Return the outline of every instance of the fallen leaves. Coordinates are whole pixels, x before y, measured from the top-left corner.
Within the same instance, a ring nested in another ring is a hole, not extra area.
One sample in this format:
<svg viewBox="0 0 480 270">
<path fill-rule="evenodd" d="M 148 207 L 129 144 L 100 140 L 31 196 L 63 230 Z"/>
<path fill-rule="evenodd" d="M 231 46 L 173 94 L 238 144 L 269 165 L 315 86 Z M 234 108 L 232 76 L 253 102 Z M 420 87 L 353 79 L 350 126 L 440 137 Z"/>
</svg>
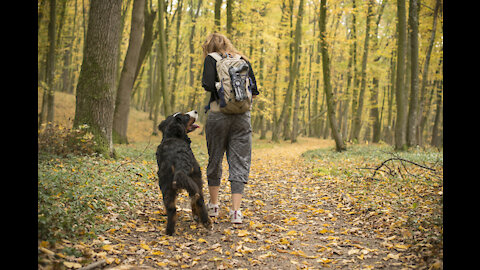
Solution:
<svg viewBox="0 0 480 270">
<path fill-rule="evenodd" d="M 239 230 L 237 234 L 239 237 L 243 237 L 249 235 L 251 235 L 249 234 L 251 233 L 246 230 Z"/>
<path fill-rule="evenodd" d="M 68 262 L 64 261 L 63 264 L 66 266 L 64 267 L 70 268 L 77 269 L 82 267 L 82 265 L 78 263 L 72 262 Z"/>
<path fill-rule="evenodd" d="M 276 149 L 266 148 L 252 152 L 251 180 L 246 187 L 242 207 L 244 214 L 244 224 L 232 225 L 227 214 L 231 199 L 228 190 L 220 194 L 221 209 L 219 217 L 215 219 L 213 231 L 209 232 L 192 220 L 188 195 L 182 192 L 178 198 L 178 218 L 175 237 L 165 236 L 166 215 L 154 173 L 147 171 L 138 172 L 132 180 L 132 185 L 144 193 L 144 197 L 135 204 L 120 204 L 114 201 L 97 201 L 97 207 L 103 203 L 108 209 L 106 216 L 98 215 L 98 220 L 104 222 L 108 218 L 116 221 L 113 226 L 107 227 L 95 238 L 85 243 L 76 240 L 52 243 L 39 240 L 39 265 L 47 265 L 59 261 L 68 269 L 75 269 L 103 259 L 110 267 L 134 264 L 148 266 L 155 268 L 208 269 L 276 268 L 298 268 L 305 269 L 330 267 L 344 269 L 366 269 L 416 266 L 419 257 L 415 252 L 426 250 L 431 244 L 425 241 L 421 248 L 413 241 L 433 228 L 416 216 L 417 211 L 429 210 L 421 197 L 409 200 L 409 192 L 402 197 L 404 190 L 396 191 L 384 184 L 359 181 L 361 175 L 347 176 L 360 161 L 354 159 L 344 162 L 334 162 L 326 158 L 311 164 L 298 157 L 303 152 L 316 146 L 312 142 L 295 145 L 284 144 Z M 440 183 L 434 191 L 421 184 L 407 183 L 417 192 L 429 194 L 433 192 L 438 195 Z M 398 212 L 398 205 L 404 207 L 413 213 Z M 427 263 L 435 270 L 439 264 L 436 260 Z M 142 166 L 154 166 L 151 162 L 137 161 Z M 54 191 L 53 196 L 64 196 L 65 191 Z M 411 223 L 416 225 L 415 230 L 405 226 Z M 113 214 L 125 210 L 124 216 Z M 314 173 L 317 164 L 322 169 Z M 400 201 L 396 206 L 390 199 Z M 75 171 L 80 172 L 81 168 L 77 166 Z M 118 182 L 114 187 L 121 188 Z M 386 191 L 381 195 L 382 188 Z"/>
</svg>

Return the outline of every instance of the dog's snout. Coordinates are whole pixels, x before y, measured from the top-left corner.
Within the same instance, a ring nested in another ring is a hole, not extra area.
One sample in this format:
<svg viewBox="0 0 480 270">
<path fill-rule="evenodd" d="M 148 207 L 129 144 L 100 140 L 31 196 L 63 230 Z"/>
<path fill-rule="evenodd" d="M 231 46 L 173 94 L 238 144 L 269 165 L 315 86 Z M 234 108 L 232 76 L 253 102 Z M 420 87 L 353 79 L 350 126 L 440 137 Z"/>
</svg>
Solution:
<svg viewBox="0 0 480 270">
<path fill-rule="evenodd" d="M 185 113 L 187 114 L 191 117 L 197 119 L 198 117 L 198 112 L 196 110 L 192 110 L 192 111 Z"/>
</svg>

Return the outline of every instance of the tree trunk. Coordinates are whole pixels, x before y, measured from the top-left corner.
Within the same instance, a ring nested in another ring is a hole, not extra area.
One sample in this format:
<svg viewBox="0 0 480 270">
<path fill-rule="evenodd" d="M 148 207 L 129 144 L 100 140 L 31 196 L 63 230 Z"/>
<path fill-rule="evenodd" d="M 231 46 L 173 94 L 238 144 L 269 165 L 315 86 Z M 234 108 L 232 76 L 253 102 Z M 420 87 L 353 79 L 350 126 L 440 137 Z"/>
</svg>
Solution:
<svg viewBox="0 0 480 270">
<path fill-rule="evenodd" d="M 117 63 L 116 58 L 119 47 L 118 41 L 120 36 L 121 12 L 121 0 L 92 0 L 89 13 L 89 18 L 87 36 L 85 43 L 83 61 L 76 92 L 76 104 L 74 126 L 77 127 L 84 124 L 88 124 L 88 130 L 94 135 L 94 139 L 96 143 L 96 152 L 108 155 L 114 155 L 112 139 L 112 130 L 115 101 L 115 88 Z"/>
<path fill-rule="evenodd" d="M 233 36 L 233 31 L 232 27 L 233 19 L 232 15 L 233 5 L 233 1 L 231 0 L 226 0 L 226 17 L 227 15 L 226 22 L 226 26 L 227 36 L 231 39 Z"/>
<path fill-rule="evenodd" d="M 423 140 L 423 133 L 428 119 L 430 115 L 430 109 L 434 95 L 436 86 L 438 84 L 438 80 L 435 80 L 432 88 L 430 92 L 429 98 L 425 101 L 424 113 L 420 122 L 419 129 L 420 136 L 421 140 L 420 142 L 424 141 Z M 439 75 L 441 68 L 442 70 L 442 60 L 440 59 L 436 73 L 438 77 L 438 73 Z"/>
<path fill-rule="evenodd" d="M 367 4 L 366 26 L 365 35 L 364 47 L 364 51 L 362 59 L 361 80 L 361 84 L 360 91 L 358 99 L 358 107 L 356 108 L 353 125 L 353 140 L 358 142 L 360 138 L 359 137 L 362 122 L 361 121 L 363 109 L 364 99 L 366 84 L 366 73 L 369 45 L 370 20 L 372 15 L 372 10 L 373 0 L 369 0 Z M 357 98 L 354 95 L 353 99 Z"/>
<path fill-rule="evenodd" d="M 194 42 L 189 42 L 189 50 L 190 54 L 189 59 L 189 70 L 188 68 L 189 77 L 188 75 L 190 89 L 194 90 L 193 91 L 192 97 L 189 103 L 189 108 L 193 108 L 196 98 L 197 94 L 197 90 L 195 86 L 194 77 L 195 74 L 194 63 L 195 46 Z M 193 2 L 189 9 L 191 20 L 192 26 L 189 40 L 193 40 L 195 36 L 196 26 L 196 21 L 199 15 L 200 8 L 203 0 L 199 0 L 195 13 L 193 7 Z"/>
<path fill-rule="evenodd" d="M 214 13 L 214 30 L 217 31 L 221 31 L 221 10 L 222 0 L 215 0 Z"/>
<path fill-rule="evenodd" d="M 442 145 L 441 140 L 442 136 L 439 134 L 441 118 L 442 110 L 442 89 L 441 87 L 442 83 L 439 83 L 439 86 L 437 92 L 437 105 L 434 123 L 432 131 L 432 136 L 431 145 L 434 146 L 439 147 Z"/>
<path fill-rule="evenodd" d="M 180 64 L 179 62 L 180 54 L 179 47 L 180 49 L 180 28 L 182 19 L 183 7 L 183 0 L 179 0 L 177 8 L 176 14 L 177 12 L 177 19 L 175 37 L 175 56 L 173 66 L 174 71 L 172 83 L 170 93 L 171 91 L 170 98 L 170 105 L 172 110 L 176 109 L 175 108 L 175 98 L 178 93 L 176 93 L 178 73 Z"/>
<path fill-rule="evenodd" d="M 393 49 L 392 51 L 392 55 L 390 59 L 390 79 L 388 99 L 388 105 L 387 124 L 385 129 L 384 130 L 385 132 L 384 136 L 387 143 L 392 144 L 393 144 L 393 122 L 393 102 L 395 90 L 396 69 L 395 68 L 395 57 Z"/>
<path fill-rule="evenodd" d="M 259 121 L 260 129 L 260 139 L 265 139 L 266 137 L 266 130 L 265 126 L 266 122 L 264 115 L 265 113 L 265 109 L 264 111 L 265 104 L 264 100 L 260 100 L 258 106 L 259 111 L 258 112 Z M 264 42 L 263 37 L 260 41 L 260 55 L 259 76 L 259 82 L 263 83 L 264 79 L 264 74 L 263 70 L 264 70 L 265 57 L 264 46 Z M 266 96 L 267 94 L 266 92 L 262 93 Z"/>
<path fill-rule="evenodd" d="M 149 11 L 147 4 L 148 0 L 145 2 L 144 13 L 144 31 L 142 43 L 138 60 L 138 64 L 136 66 L 134 81 L 135 81 L 143 64 L 153 45 L 153 42 L 156 37 L 158 33 L 158 29 L 154 38 L 153 30 L 153 26 L 155 19 L 156 15 L 156 11 Z"/>
<path fill-rule="evenodd" d="M 116 87 L 118 87 L 118 80 L 120 79 L 121 75 L 121 71 L 122 65 L 121 67 L 122 45 L 122 40 L 125 24 L 125 22 L 127 15 L 128 10 L 130 6 L 131 0 L 127 0 L 127 1 L 124 6 L 126 7 L 123 10 L 123 4 L 122 2 L 121 21 L 120 32 L 119 45 L 119 49 L 117 53 L 117 63 L 118 61 L 117 68 L 117 83 Z"/>
<path fill-rule="evenodd" d="M 343 141 L 342 135 L 339 130 L 335 115 L 335 102 L 333 96 L 330 80 L 330 61 L 328 53 L 328 49 L 326 40 L 326 35 L 325 31 L 326 25 L 326 0 L 321 0 L 320 7 L 320 28 L 321 42 L 322 66 L 323 71 L 324 87 L 326 96 L 327 106 L 327 111 L 331 129 L 336 145 L 336 151 L 338 152 L 346 150 L 346 147 Z"/>
<path fill-rule="evenodd" d="M 56 40 L 55 36 L 56 20 L 56 0 L 50 0 L 50 15 L 48 27 L 48 51 L 46 65 L 46 75 L 45 82 L 47 87 L 44 91 L 42 103 L 42 109 L 40 114 L 39 125 L 39 129 L 43 122 L 49 123 L 53 122 L 54 118 L 54 86 L 55 64 L 55 54 Z"/>
<path fill-rule="evenodd" d="M 371 95 L 371 104 L 370 117 L 373 123 L 372 125 L 373 127 L 372 142 L 377 144 L 380 140 L 381 134 L 381 120 L 379 114 L 378 103 L 379 94 L 378 96 L 379 90 L 379 82 L 378 75 L 374 74 L 372 79 L 373 85 Z M 376 53 L 379 51 L 378 46 L 378 28 L 383 12 L 385 5 L 387 1 L 386 0 L 382 2 L 382 3 L 378 12 L 378 16 L 376 21 L 374 33 L 372 37 L 373 39 L 373 49 Z M 377 63 L 383 57 L 378 54 L 373 62 Z M 383 111 L 383 105 L 382 108 Z"/>
<path fill-rule="evenodd" d="M 354 135 L 354 130 L 353 128 L 355 119 L 356 111 L 358 105 L 358 101 L 357 97 L 358 93 L 358 81 L 357 58 L 357 48 L 356 25 L 356 1 L 352 0 L 352 4 L 353 8 L 352 13 L 352 31 L 353 49 L 352 53 L 353 59 L 353 77 L 352 96 L 351 113 L 352 117 L 351 121 L 349 138 L 352 142 Z"/>
<path fill-rule="evenodd" d="M 293 120 L 292 127 L 291 142 L 293 143 L 297 141 L 298 129 L 298 111 L 300 95 L 301 90 L 299 86 L 298 79 L 300 64 L 299 60 L 300 50 L 300 45 L 302 37 L 302 24 L 304 4 L 304 0 L 300 0 L 297 17 L 295 33 L 294 46 L 294 54 L 292 75 L 294 75 L 290 77 L 290 81 L 296 82 L 292 86 L 292 88 L 296 88 L 295 99 L 295 107 L 293 111 Z"/>
<path fill-rule="evenodd" d="M 135 79 L 135 74 L 138 62 L 142 40 L 144 17 L 145 0 L 134 0 L 132 11 L 132 18 L 130 35 L 129 46 L 127 50 L 119 82 L 115 105 L 116 103 L 113 122 L 113 139 L 115 143 L 128 143 L 127 133 L 131 94 Z"/>
<path fill-rule="evenodd" d="M 397 46 L 397 64 L 396 87 L 396 98 L 397 112 L 395 128 L 395 149 L 401 151 L 407 149 L 406 140 L 407 111 L 407 93 L 405 87 L 406 52 L 407 51 L 406 28 L 406 13 L 405 0 L 397 0 L 397 27 L 398 31 Z"/>
<path fill-rule="evenodd" d="M 437 0 L 434 10 L 432 31 L 428 47 L 426 53 L 425 61 L 422 76 L 421 94 L 419 110 L 418 115 L 420 122 L 417 133 L 417 141 L 419 145 L 422 145 L 423 139 L 423 135 L 422 137 L 423 132 L 424 122 L 423 120 L 424 116 L 424 111 L 427 112 L 429 111 L 424 109 L 426 106 L 426 92 L 427 94 L 426 88 L 428 80 L 429 67 L 431 55 L 434 43 L 436 31 L 437 21 L 437 15 L 439 10 L 440 4 L 440 0 Z"/>
<path fill-rule="evenodd" d="M 411 147 L 418 144 L 416 134 L 418 125 L 419 95 L 419 90 L 418 53 L 419 49 L 418 42 L 418 12 L 419 4 L 418 0 L 410 0 L 410 7 L 409 11 L 410 21 L 410 37 L 411 59 L 411 73 L 410 100 L 407 127 L 407 146 Z"/>
<path fill-rule="evenodd" d="M 278 42 L 277 47 L 277 52 L 275 58 L 275 72 L 273 76 L 275 76 L 273 84 L 272 92 L 273 98 L 272 109 L 273 113 L 272 122 L 272 135 L 271 140 L 274 142 L 278 142 L 279 140 L 278 132 L 279 122 L 277 118 L 277 112 L 276 105 L 278 101 L 277 96 L 278 91 L 277 91 L 279 67 L 280 53 L 279 55 L 280 47 L 280 42 Z"/>
<path fill-rule="evenodd" d="M 285 97 L 280 118 L 283 119 L 283 140 L 289 140 L 291 135 L 290 126 L 291 119 L 292 101 L 294 82 L 296 81 L 292 80 L 293 72 L 293 48 L 294 44 L 293 39 L 293 10 L 294 2 L 295 1 L 291 0 L 289 4 L 290 26 L 290 31 L 289 52 L 288 56 L 289 62 L 289 71 L 287 91 Z"/>
<path fill-rule="evenodd" d="M 282 35 L 281 30 L 278 35 L 277 51 L 275 59 L 275 77 L 273 89 L 273 116 L 272 125 L 273 123 L 272 132 L 272 142 L 279 142 L 280 125 L 282 117 L 281 114 L 277 119 L 277 111 L 276 106 L 278 101 L 277 96 L 278 91 L 277 90 L 277 85 L 278 79 L 277 79 L 279 72 L 280 54 Z M 280 21 L 280 27 L 282 27 L 286 19 L 286 5 L 284 0 L 281 7 L 282 13 Z"/>
<path fill-rule="evenodd" d="M 159 54 L 160 60 L 159 62 L 160 66 L 159 70 L 160 86 L 161 91 L 163 100 L 163 104 L 164 116 L 170 115 L 171 111 L 171 106 L 168 93 L 167 94 L 168 88 L 168 76 L 167 63 L 168 65 L 167 58 L 167 49 L 166 34 L 167 30 L 165 29 L 164 22 L 165 0 L 158 0 L 159 12 L 159 38 L 160 36 L 159 43 Z"/>
<path fill-rule="evenodd" d="M 64 58 L 69 54 L 67 53 L 68 49 L 67 50 L 68 45 L 64 46 L 63 48 L 61 43 L 62 39 L 62 36 L 63 28 L 65 24 L 66 5 L 67 1 L 65 0 L 61 1 L 60 14 L 59 23 L 57 31 L 56 44 L 56 48 L 62 48 L 63 50 L 63 58 Z M 62 83 L 64 82 L 64 78 L 62 75 L 62 80 L 57 80 L 57 86 L 53 88 L 56 89 L 62 92 L 64 92 L 65 86 L 66 84 Z M 62 74 L 63 76 L 63 71 Z"/>
</svg>

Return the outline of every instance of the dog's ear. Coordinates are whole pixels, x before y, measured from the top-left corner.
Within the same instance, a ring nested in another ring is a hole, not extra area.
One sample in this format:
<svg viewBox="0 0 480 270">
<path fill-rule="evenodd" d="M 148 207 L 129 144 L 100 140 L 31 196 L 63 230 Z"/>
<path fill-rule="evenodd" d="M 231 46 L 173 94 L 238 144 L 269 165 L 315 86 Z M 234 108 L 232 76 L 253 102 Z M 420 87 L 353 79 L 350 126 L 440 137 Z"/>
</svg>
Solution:
<svg viewBox="0 0 480 270">
<path fill-rule="evenodd" d="M 181 117 L 177 116 L 175 116 L 176 121 L 180 123 L 182 123 L 182 121 Z"/>
<path fill-rule="evenodd" d="M 164 129 L 166 125 L 166 120 L 163 120 L 158 126 L 158 128 L 161 132 L 162 131 L 163 134 L 164 130 Z"/>
</svg>

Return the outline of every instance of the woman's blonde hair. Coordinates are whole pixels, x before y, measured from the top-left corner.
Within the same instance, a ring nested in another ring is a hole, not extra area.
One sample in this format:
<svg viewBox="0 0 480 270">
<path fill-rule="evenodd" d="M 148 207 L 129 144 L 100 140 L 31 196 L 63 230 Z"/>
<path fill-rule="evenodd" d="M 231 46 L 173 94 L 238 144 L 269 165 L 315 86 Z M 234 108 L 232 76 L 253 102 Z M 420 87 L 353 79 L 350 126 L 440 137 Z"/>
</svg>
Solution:
<svg viewBox="0 0 480 270">
<path fill-rule="evenodd" d="M 246 60 L 248 61 L 250 60 L 246 57 L 235 48 L 231 42 L 226 36 L 219 33 L 214 32 L 208 36 L 206 40 L 202 46 L 203 50 L 203 57 L 205 58 L 209 53 L 216 52 L 222 54 L 220 55 L 225 55 L 225 53 L 233 54 L 235 55 L 239 55 Z"/>
</svg>

